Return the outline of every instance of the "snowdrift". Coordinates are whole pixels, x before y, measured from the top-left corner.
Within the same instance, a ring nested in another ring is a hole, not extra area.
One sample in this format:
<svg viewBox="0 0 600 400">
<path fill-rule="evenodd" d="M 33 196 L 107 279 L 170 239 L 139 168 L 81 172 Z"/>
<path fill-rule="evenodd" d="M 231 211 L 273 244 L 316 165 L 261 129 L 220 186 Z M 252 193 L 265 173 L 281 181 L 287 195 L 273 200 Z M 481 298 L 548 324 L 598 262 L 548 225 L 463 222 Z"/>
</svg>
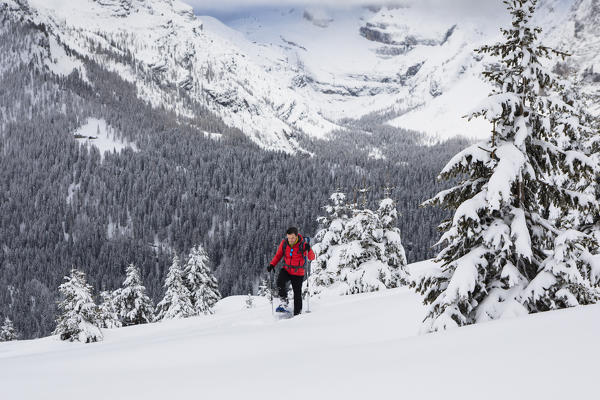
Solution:
<svg viewBox="0 0 600 400">
<path fill-rule="evenodd" d="M 0 343 L 0 385 L 3 399 L 199 399 L 361 399 L 384 398 L 420 399 L 553 399 L 590 397 L 598 390 L 595 386 L 596 365 L 600 355 L 600 305 L 583 307 L 485 323 L 436 334 L 419 335 L 420 322 L 424 313 L 420 298 L 406 288 L 376 293 L 311 300 L 312 312 L 287 320 L 274 320 L 266 298 L 255 298 L 255 308 L 246 309 L 246 296 L 229 297 L 219 302 L 213 315 L 110 330 L 105 330 L 104 342 L 91 344 L 61 342 L 55 336 L 29 341 Z"/>
</svg>

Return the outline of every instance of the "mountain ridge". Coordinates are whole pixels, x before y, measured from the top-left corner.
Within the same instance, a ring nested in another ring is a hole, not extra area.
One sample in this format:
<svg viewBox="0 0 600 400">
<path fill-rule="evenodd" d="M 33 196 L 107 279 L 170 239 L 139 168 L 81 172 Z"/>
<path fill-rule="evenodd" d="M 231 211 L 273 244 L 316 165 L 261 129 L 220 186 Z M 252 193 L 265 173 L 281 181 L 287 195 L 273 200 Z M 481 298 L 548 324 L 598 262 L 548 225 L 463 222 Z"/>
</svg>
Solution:
<svg viewBox="0 0 600 400">
<path fill-rule="evenodd" d="M 497 40 L 499 33 L 492 23 L 471 18 L 444 17 L 439 10 L 424 11 L 413 4 L 402 7 L 352 8 L 345 10 L 277 8 L 224 23 L 210 16 L 195 16 L 191 7 L 178 0 L 84 0 L 71 7 L 66 0 L 0 0 L 17 14 L 47 27 L 50 45 L 46 63 L 53 72 L 65 76 L 77 69 L 85 78 L 85 71 L 77 57 L 91 57 L 136 86 L 140 97 L 154 106 L 172 109 L 183 118 L 191 117 L 192 111 L 182 96 L 205 107 L 218 115 L 230 126 L 240 129 L 263 148 L 291 153 L 303 151 L 298 140 L 301 133 L 316 138 L 326 138 L 332 131 L 344 129 L 341 120 L 358 118 L 371 113 L 393 112 L 397 116 L 387 121 L 393 126 L 424 132 L 441 139 L 462 136 L 473 138 L 485 137 L 490 131 L 486 121 L 468 122 L 461 118 L 490 92 L 490 88 L 479 78 L 485 66 L 493 62 L 477 55 L 473 50 L 481 44 Z M 600 68 L 600 43 L 597 39 L 598 0 L 579 0 L 570 6 L 564 0 L 548 0 L 540 3 L 537 20 L 545 30 L 545 41 L 562 48 L 572 46 L 575 54 L 568 62 L 578 76 L 586 78 L 586 91 L 597 94 Z M 108 51 L 123 55 L 121 59 L 105 55 Z"/>
<path fill-rule="evenodd" d="M 194 16 L 190 7 L 179 1 L 147 0 L 139 1 L 100 1 L 85 0 L 73 6 L 62 0 L 32 0 L 26 1 L 1 0 L 16 14 L 46 28 L 50 40 L 61 45 L 51 47 L 47 58 L 61 65 L 77 65 L 77 57 L 90 57 L 112 71 L 117 72 L 126 80 L 136 84 L 139 96 L 155 107 L 163 106 L 176 112 L 183 118 L 191 117 L 192 110 L 180 99 L 184 94 L 189 99 L 206 107 L 220 116 L 228 125 L 240 128 L 255 142 L 267 149 L 294 152 L 299 148 L 294 139 L 298 131 L 319 135 L 321 130 L 335 128 L 333 124 L 314 113 L 303 103 L 295 100 L 294 96 L 268 80 L 266 74 L 245 60 L 245 55 L 241 54 L 225 40 L 205 30 L 202 21 Z M 67 75 L 74 70 L 56 68 L 55 73 Z M 107 51 L 122 55 L 123 59 L 108 56 Z M 259 76 L 258 80 L 248 81 L 249 76 Z M 272 101 L 278 93 L 279 102 Z"/>
</svg>

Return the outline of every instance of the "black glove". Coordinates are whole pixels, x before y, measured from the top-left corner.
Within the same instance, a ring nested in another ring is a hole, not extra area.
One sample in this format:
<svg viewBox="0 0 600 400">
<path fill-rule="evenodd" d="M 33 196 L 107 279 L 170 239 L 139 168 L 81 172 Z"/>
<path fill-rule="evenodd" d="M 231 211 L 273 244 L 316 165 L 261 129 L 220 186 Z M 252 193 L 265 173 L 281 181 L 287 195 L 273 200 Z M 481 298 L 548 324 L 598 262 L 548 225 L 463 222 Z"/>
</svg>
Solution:
<svg viewBox="0 0 600 400">
<path fill-rule="evenodd" d="M 270 272 L 274 270 L 275 266 L 271 265 L 270 264 L 267 268 L 267 271 Z"/>
<path fill-rule="evenodd" d="M 310 251 L 311 248 L 309 244 L 305 242 L 304 245 L 304 252 L 306 252 Z"/>
</svg>

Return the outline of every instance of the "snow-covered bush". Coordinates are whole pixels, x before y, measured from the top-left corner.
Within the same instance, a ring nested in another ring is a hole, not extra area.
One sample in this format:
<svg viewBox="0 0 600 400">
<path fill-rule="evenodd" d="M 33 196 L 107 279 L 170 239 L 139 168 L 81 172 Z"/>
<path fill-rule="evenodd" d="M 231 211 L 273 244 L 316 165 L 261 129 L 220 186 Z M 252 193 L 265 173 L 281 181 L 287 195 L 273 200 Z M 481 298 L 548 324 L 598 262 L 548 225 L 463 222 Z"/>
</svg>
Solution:
<svg viewBox="0 0 600 400">
<path fill-rule="evenodd" d="M 247 308 L 249 309 L 254 308 L 254 301 L 253 297 L 251 293 L 248 293 L 247 297 L 245 301 L 246 307 Z"/>
<path fill-rule="evenodd" d="M 257 295 L 262 297 L 266 297 L 269 302 L 272 298 L 272 293 L 271 289 L 270 284 L 267 280 L 268 279 L 262 279 L 258 287 Z"/>
</svg>

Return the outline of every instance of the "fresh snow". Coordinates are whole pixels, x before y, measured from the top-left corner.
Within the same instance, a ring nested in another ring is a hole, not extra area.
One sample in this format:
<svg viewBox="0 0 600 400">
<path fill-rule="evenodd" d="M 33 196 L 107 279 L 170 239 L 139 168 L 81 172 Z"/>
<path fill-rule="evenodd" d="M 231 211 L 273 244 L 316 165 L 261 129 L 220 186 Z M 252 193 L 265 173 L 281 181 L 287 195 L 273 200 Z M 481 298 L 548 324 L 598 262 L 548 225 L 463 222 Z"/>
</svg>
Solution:
<svg viewBox="0 0 600 400">
<path fill-rule="evenodd" d="M 368 157 L 372 159 L 379 160 L 383 159 L 384 161 L 386 158 L 381 149 L 377 147 L 373 147 L 370 152 L 369 151 Z"/>
<path fill-rule="evenodd" d="M 82 136 L 85 138 L 76 138 L 77 141 L 87 146 L 95 146 L 99 151 L 103 159 L 105 153 L 117 152 L 118 153 L 126 148 L 130 148 L 134 151 L 138 151 L 137 147 L 134 143 L 130 143 L 123 139 L 118 137 L 117 133 L 104 119 L 89 118 L 84 125 L 80 127 L 74 132 L 74 136 Z M 72 191 L 70 187 L 69 196 L 71 196 Z"/>
<path fill-rule="evenodd" d="M 254 297 L 254 308 L 246 308 L 247 295 L 224 298 L 216 305 L 215 314 L 116 329 L 105 329 L 103 342 L 90 344 L 62 342 L 55 336 L 35 340 L 0 343 L 0 383 L 3 398 L 24 400 L 53 399 L 154 399 L 179 398 L 260 399 L 364 399 L 368 398 L 481 399 L 529 398 L 534 399 L 592 398 L 596 392 L 595 366 L 600 356 L 600 304 L 489 322 L 433 334 L 419 335 L 418 331 L 425 312 L 419 297 L 406 288 L 357 295 L 311 298 L 311 311 L 289 320 L 275 321 L 266 297 Z M 424 273 L 435 268 L 429 261 L 410 265 L 412 273 Z"/>
<path fill-rule="evenodd" d="M 220 133 L 213 133 L 204 131 L 203 133 L 205 137 L 207 137 L 213 140 L 218 141 L 222 139 L 222 134 Z"/>
<path fill-rule="evenodd" d="M 76 70 L 78 70 L 81 76 L 86 80 L 85 70 L 81 61 L 75 59 L 67 55 L 64 49 L 57 41 L 55 37 L 49 37 L 49 47 L 51 58 L 46 60 L 46 64 L 51 71 L 58 75 L 67 76 Z"/>
<path fill-rule="evenodd" d="M 513 182 L 517 181 L 526 165 L 526 160 L 524 155 L 513 143 L 506 143 L 497 147 L 496 154 L 499 160 L 498 164 L 488 182 L 487 196 L 486 201 L 489 205 L 490 210 L 498 210 L 502 204 L 507 204 L 511 198 L 511 191 Z"/>
</svg>

